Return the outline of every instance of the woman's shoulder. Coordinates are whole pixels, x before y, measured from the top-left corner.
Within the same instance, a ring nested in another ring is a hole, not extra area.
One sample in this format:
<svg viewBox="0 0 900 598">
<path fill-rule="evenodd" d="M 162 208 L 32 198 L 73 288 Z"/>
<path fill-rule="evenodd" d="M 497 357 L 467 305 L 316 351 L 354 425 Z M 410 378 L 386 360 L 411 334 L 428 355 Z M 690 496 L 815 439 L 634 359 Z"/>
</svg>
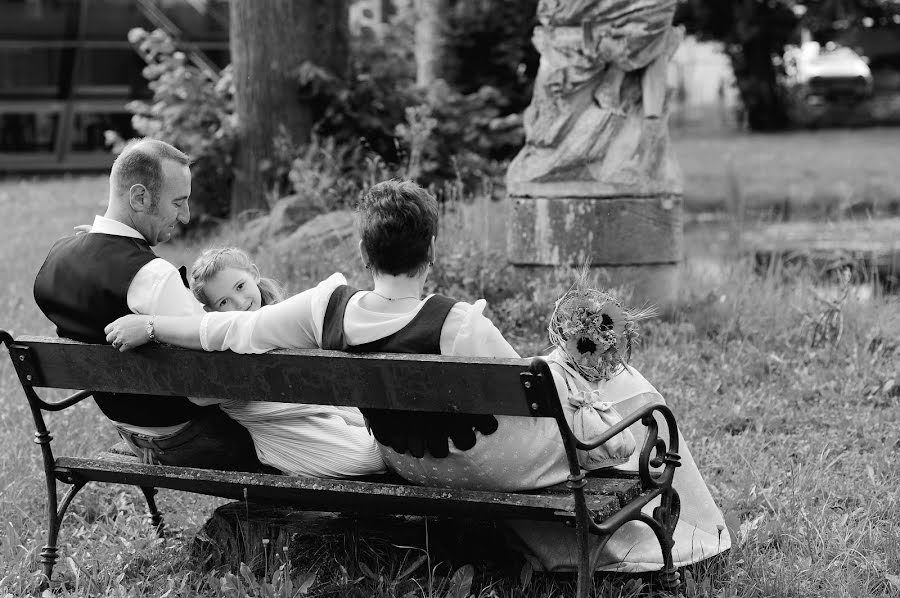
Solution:
<svg viewBox="0 0 900 598">
<path fill-rule="evenodd" d="M 328 292 L 329 294 L 338 287 L 347 284 L 347 280 L 343 274 L 339 272 L 335 272 L 323 281 L 319 282 L 315 289 L 324 292 Z"/>
<path fill-rule="evenodd" d="M 487 304 L 483 298 L 471 303 L 450 298 L 446 298 L 453 302 L 447 317 L 446 323 L 460 329 L 464 329 L 476 325 L 483 320 L 490 321 L 484 314 Z"/>
<path fill-rule="evenodd" d="M 290 296 L 284 301 L 311 300 L 315 301 L 318 298 L 324 297 L 326 301 L 337 287 L 348 284 L 345 277 L 342 273 L 336 272 L 327 278 L 321 281 L 312 287 Z"/>
<path fill-rule="evenodd" d="M 491 357 L 518 357 L 517 353 L 505 339 L 489 318 L 483 314 L 488 304 L 483 298 L 471 303 L 456 301 L 447 316 L 442 331 L 442 351 L 446 354 Z"/>
</svg>

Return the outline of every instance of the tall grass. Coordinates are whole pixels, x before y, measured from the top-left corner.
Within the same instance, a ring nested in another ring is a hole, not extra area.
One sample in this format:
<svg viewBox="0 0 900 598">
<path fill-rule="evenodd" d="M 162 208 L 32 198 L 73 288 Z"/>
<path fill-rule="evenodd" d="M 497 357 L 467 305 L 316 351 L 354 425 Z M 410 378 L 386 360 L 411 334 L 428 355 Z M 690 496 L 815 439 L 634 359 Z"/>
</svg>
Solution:
<svg viewBox="0 0 900 598">
<path fill-rule="evenodd" d="M 668 399 L 715 499 L 724 512 L 735 546 L 715 567 L 698 566 L 686 574 L 686 596 L 744 597 L 900 596 L 900 493 L 896 464 L 900 449 L 900 301 L 887 295 L 863 301 L 851 294 L 841 306 L 845 331 L 838 342 L 812 347 L 810 324 L 822 309 L 819 284 L 802 273 L 757 274 L 747 259 L 728 251 L 729 232 L 689 228 L 679 303 L 648 325 L 632 362 Z M 61 531 L 62 556 L 55 573 L 58 596 L 276 596 L 299 595 L 360 596 L 563 596 L 573 594 L 572 579 L 534 573 L 506 549 L 498 528 L 464 522 L 392 518 L 379 525 L 363 520 L 298 539 L 290 546 L 291 563 L 283 568 L 277 559 L 261 570 L 206 571 L 191 558 L 192 535 L 222 501 L 164 490 L 158 499 L 171 536 L 157 541 L 142 514 L 144 504 L 134 489 L 107 484 L 85 488 L 72 504 Z M 6 233 L 0 240 L 0 261 L 5 288 L 0 301 L 0 327 L 22 334 L 54 334 L 30 298 L 32 279 L 51 242 L 100 210 L 106 191 L 103 177 L 0 182 L 0 206 L 7 219 Z M 523 355 L 537 352 L 546 342 L 540 331 L 549 312 L 543 304 L 566 282 L 566 272 L 536 283 L 524 294 L 496 288 L 507 280 L 502 263 L 495 258 L 503 227 L 502 206 L 483 200 L 444 215 L 440 255 L 448 263 L 441 279 L 463 300 L 489 294 L 493 317 Z M 9 362 L 0 359 L 0 597 L 27 595 L 36 585 L 37 558 L 45 536 L 43 474 L 26 404 Z M 114 441 L 112 430 L 91 404 L 47 416 L 59 453 L 90 453 Z M 295 292 L 334 270 L 348 270 L 359 285 L 366 281 L 351 247 L 289 264 L 278 254 L 257 255 L 264 273 L 281 276 Z M 648 595 L 647 579 L 598 575 L 595 591 L 603 597 Z M 170 244 L 163 253 L 177 262 L 190 262 L 202 245 L 226 242 L 227 230 L 214 237 Z M 473 280 L 458 280 L 467 271 Z"/>
</svg>

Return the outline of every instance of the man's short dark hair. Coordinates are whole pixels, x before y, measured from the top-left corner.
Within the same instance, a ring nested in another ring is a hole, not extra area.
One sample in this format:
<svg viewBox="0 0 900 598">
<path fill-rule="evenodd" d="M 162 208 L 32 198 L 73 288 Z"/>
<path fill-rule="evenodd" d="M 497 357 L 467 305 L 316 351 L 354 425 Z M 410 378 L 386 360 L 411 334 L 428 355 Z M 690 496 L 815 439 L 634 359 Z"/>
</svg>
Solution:
<svg viewBox="0 0 900 598">
<path fill-rule="evenodd" d="M 437 235 L 439 211 L 437 202 L 433 195 L 418 185 L 410 181 L 389 180 L 375 185 L 363 196 L 358 207 L 358 224 L 362 245 L 375 272 L 396 275 L 412 275 L 420 273 L 427 265 L 430 259 L 429 250 L 432 237 Z"/>
<path fill-rule="evenodd" d="M 134 184 L 143 184 L 151 195 L 151 207 L 157 204 L 162 183 L 162 160 L 172 160 L 183 165 L 190 165 L 191 161 L 188 156 L 173 146 L 165 142 L 151 138 L 131 139 L 125 146 L 114 162 L 110 174 L 110 184 L 113 188 L 113 192 L 117 197 L 125 194 Z"/>
</svg>

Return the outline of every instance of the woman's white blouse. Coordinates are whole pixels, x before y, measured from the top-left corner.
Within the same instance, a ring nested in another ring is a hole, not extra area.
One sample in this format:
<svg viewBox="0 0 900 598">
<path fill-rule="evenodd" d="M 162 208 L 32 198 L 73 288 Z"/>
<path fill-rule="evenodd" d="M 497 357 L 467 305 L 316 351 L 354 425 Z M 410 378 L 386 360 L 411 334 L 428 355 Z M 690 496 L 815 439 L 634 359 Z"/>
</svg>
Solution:
<svg viewBox="0 0 900 598">
<path fill-rule="evenodd" d="M 254 312 L 212 312 L 205 315 L 200 326 L 201 345 L 207 351 L 230 350 L 240 353 L 261 353 L 280 348 L 317 348 L 321 346 L 323 321 L 329 299 L 335 288 L 347 283 L 343 275 L 336 273 L 315 287 L 293 296 L 277 304 L 265 306 Z M 497 357 L 518 357 L 516 352 L 491 322 L 482 315 L 487 302 L 480 300 L 472 304 L 459 302 L 452 308 L 445 321 L 440 340 L 441 353 L 447 355 Z M 400 330 L 409 323 L 425 303 L 424 299 L 411 310 L 402 314 L 389 314 L 368 310 L 359 306 L 360 294 L 351 298 L 345 314 L 344 327 L 347 340 L 351 345 L 363 344 L 383 338 Z"/>
</svg>

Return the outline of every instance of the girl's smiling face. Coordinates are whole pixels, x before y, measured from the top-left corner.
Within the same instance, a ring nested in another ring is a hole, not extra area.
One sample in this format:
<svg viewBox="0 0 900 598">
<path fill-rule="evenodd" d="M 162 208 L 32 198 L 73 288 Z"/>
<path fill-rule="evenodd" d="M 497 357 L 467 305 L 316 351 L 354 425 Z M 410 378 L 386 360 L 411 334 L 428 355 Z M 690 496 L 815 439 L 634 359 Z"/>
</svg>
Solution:
<svg viewBox="0 0 900 598">
<path fill-rule="evenodd" d="M 211 277 L 204 286 L 203 293 L 208 300 L 207 306 L 209 310 L 221 312 L 234 311 L 255 311 L 261 307 L 261 296 L 257 282 L 258 277 L 247 271 L 231 267 L 226 267 Z"/>
</svg>

